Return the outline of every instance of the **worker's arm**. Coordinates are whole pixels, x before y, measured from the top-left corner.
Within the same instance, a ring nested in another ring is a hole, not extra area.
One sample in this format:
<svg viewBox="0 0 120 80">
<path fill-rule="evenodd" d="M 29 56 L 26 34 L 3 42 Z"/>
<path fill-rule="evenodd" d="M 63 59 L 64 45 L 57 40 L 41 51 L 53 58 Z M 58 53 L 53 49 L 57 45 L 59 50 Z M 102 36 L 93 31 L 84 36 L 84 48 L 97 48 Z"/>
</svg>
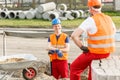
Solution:
<svg viewBox="0 0 120 80">
<path fill-rule="evenodd" d="M 71 37 L 76 45 L 84 52 L 82 53 L 86 53 L 90 51 L 89 50 L 86 46 L 83 45 L 80 39 L 80 35 L 84 32 L 81 28 L 77 28 L 72 34 Z"/>
<path fill-rule="evenodd" d="M 80 48 L 82 47 L 82 42 L 80 40 L 80 36 L 83 32 L 84 31 L 80 28 L 77 28 L 71 35 L 71 37 L 75 44 Z"/>
<path fill-rule="evenodd" d="M 48 46 L 47 50 L 49 51 L 50 50 L 54 50 L 58 49 L 62 51 L 63 52 L 68 52 L 70 47 L 69 43 L 65 43 L 65 46 L 63 47 L 56 47 L 52 46 L 50 42 L 48 42 Z"/>
</svg>

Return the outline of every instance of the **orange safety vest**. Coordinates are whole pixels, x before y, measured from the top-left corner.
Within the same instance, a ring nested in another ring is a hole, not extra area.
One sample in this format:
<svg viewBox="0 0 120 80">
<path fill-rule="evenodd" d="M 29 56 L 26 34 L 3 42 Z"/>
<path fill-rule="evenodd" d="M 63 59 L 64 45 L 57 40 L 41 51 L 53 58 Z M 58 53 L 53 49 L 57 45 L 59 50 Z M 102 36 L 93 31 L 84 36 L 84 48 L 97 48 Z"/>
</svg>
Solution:
<svg viewBox="0 0 120 80">
<path fill-rule="evenodd" d="M 57 41 L 56 36 L 55 34 L 51 34 L 50 37 L 51 45 L 57 48 L 64 48 L 65 46 L 65 40 L 67 36 L 67 34 L 63 33 L 61 33 L 59 38 L 58 39 Z M 57 60 L 55 59 L 60 60 L 67 60 L 68 58 L 68 53 L 63 53 L 63 57 L 57 57 L 59 56 L 55 53 L 56 54 L 49 54 L 50 58 L 50 61 Z"/>
<path fill-rule="evenodd" d="M 104 54 L 114 52 L 115 48 L 114 39 L 114 33 L 115 33 L 113 28 L 113 24 L 111 23 L 113 23 L 110 17 L 102 13 L 98 14 L 97 14 L 91 17 L 94 19 L 94 20 L 96 24 L 97 30 L 98 31 L 94 34 L 89 34 L 88 32 L 88 47 L 91 53 L 100 54 Z"/>
</svg>

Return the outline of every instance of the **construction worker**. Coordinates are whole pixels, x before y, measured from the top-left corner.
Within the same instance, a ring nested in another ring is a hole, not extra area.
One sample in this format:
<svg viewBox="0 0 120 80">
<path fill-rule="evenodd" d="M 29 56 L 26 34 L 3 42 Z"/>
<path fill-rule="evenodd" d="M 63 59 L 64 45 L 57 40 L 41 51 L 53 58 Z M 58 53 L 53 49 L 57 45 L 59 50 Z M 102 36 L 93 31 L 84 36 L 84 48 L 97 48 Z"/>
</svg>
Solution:
<svg viewBox="0 0 120 80">
<path fill-rule="evenodd" d="M 52 65 L 51 66 L 52 71 L 51 69 L 52 75 L 57 79 L 55 80 L 63 79 L 61 80 L 66 80 L 68 77 L 68 58 L 69 44 L 69 39 L 68 35 L 62 32 L 61 29 L 62 29 L 61 25 L 61 21 L 59 19 L 55 18 L 52 20 L 52 25 L 54 32 L 54 33 L 49 36 L 48 41 L 48 47 L 50 60 Z"/>
<path fill-rule="evenodd" d="M 89 17 L 84 21 L 83 22 L 71 35 L 71 37 L 74 42 L 83 52 L 82 54 L 75 59 L 72 63 L 70 67 L 70 80 L 81 80 L 80 77 L 81 73 L 89 66 L 89 73 L 88 80 L 92 80 L 91 73 L 91 64 L 93 60 L 97 60 L 101 59 L 106 58 L 111 54 L 109 53 L 113 53 L 115 49 L 114 40 L 114 36 L 116 29 L 114 24 L 110 17 L 101 12 L 102 5 L 101 0 L 88 0 L 88 5 L 91 16 L 92 17 Z M 79 37 L 83 32 L 86 32 L 88 37 L 87 38 L 87 44 L 88 42 L 87 46 L 84 46 L 81 41 Z"/>
</svg>

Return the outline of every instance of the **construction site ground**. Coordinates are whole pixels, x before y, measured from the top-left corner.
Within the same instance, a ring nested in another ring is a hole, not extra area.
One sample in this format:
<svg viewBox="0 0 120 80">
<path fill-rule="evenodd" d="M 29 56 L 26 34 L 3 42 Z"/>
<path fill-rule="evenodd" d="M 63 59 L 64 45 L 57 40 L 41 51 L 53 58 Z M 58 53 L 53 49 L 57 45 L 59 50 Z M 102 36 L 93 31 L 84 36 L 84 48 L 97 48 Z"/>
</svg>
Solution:
<svg viewBox="0 0 120 80">
<path fill-rule="evenodd" d="M 47 38 L 27 38 L 21 37 L 9 36 L 5 36 L 5 39 L 3 39 L 3 35 L 0 35 L 0 52 L 1 50 L 0 55 L 1 56 L 5 55 L 3 54 L 7 55 L 20 54 L 32 54 L 40 61 L 44 61 L 44 60 L 49 62 L 49 58 L 48 53 L 46 49 L 48 47 Z M 68 62 L 71 63 L 72 63 L 72 62 L 75 58 L 81 54 L 81 50 L 76 46 L 72 40 L 71 38 L 70 41 L 70 46 L 69 57 Z M 110 55 L 120 55 L 120 42 L 116 42 L 116 51 L 112 54 Z M 39 75 L 38 76 L 35 80 L 41 80 Z M 21 78 L 22 79 L 15 79 L 18 80 L 25 80 Z M 43 79 L 46 80 L 48 79 Z M 14 80 L 13 78 L 12 80 Z"/>
</svg>

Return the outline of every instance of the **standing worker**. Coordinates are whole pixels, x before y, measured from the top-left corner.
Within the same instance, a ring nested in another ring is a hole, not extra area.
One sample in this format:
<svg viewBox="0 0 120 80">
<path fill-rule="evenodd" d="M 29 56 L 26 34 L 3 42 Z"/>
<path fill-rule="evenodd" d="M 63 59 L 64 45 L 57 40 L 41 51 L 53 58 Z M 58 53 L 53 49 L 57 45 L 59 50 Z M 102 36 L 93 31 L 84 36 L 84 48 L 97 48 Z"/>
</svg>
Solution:
<svg viewBox="0 0 120 80">
<path fill-rule="evenodd" d="M 114 41 L 114 36 L 116 29 L 114 24 L 110 17 L 106 15 L 101 12 L 102 5 L 101 0 L 88 0 L 88 5 L 91 16 L 92 17 L 88 17 L 72 34 L 71 37 L 76 45 L 84 52 L 73 61 L 70 67 L 70 80 L 82 80 L 80 79 L 80 75 L 89 65 L 89 73 L 88 80 L 92 80 L 91 73 L 91 64 L 93 60 L 97 60 L 101 59 L 106 58 L 110 55 L 110 53 L 114 52 L 115 48 Z M 86 32 L 88 36 L 87 43 L 88 43 L 88 47 L 83 45 L 79 38 L 79 36 L 84 32 Z"/>
<path fill-rule="evenodd" d="M 61 25 L 61 21 L 59 19 L 55 18 L 52 20 L 52 26 L 54 30 L 54 33 L 49 36 L 48 41 L 48 47 L 49 53 L 51 64 L 51 70 L 52 74 L 56 79 L 56 80 L 60 79 L 65 80 L 68 78 L 68 60 L 67 62 L 68 58 L 69 44 L 69 38 L 67 34 L 63 33 L 62 33 L 61 29 L 62 29 Z"/>
</svg>

